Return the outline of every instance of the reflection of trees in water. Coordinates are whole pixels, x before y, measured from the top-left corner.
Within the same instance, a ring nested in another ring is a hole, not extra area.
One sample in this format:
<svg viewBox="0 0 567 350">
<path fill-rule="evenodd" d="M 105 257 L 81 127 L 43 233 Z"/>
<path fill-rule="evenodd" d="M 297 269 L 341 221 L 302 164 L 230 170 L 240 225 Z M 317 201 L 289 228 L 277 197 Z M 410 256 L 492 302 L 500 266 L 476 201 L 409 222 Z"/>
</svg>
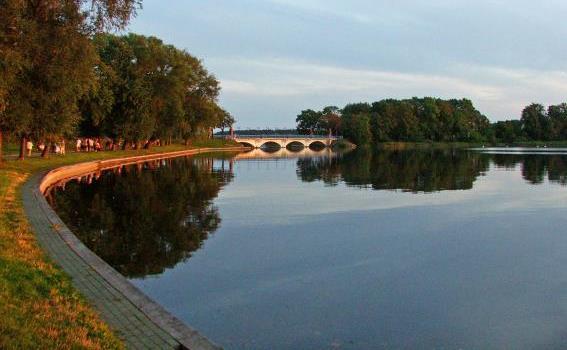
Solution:
<svg viewBox="0 0 567 350">
<path fill-rule="evenodd" d="M 477 177 L 488 169 L 489 157 L 478 153 L 466 152 L 451 150 L 431 150 L 373 151 L 360 149 L 333 159 L 298 159 L 298 175 L 302 181 L 323 181 L 329 185 L 335 185 L 341 181 L 350 186 L 369 187 L 376 189 L 399 190 L 415 192 L 429 192 L 447 190 L 471 189 Z"/>
<path fill-rule="evenodd" d="M 543 183 L 546 177 L 551 182 L 563 185 L 567 185 L 567 155 L 524 154 L 498 154 L 493 156 L 494 163 L 499 167 L 514 168 L 520 164 L 523 178 L 530 183 L 535 184 Z"/>
<path fill-rule="evenodd" d="M 231 180 L 232 175 L 229 171 L 213 170 L 212 159 L 206 158 L 194 159 L 185 158 L 144 164 L 145 171 L 139 166 L 130 166 L 117 170 L 105 172 L 90 184 L 71 182 L 67 183 L 65 191 L 56 190 L 50 199 L 60 216 L 89 248 L 124 275 L 128 277 L 142 277 L 163 272 L 165 268 L 169 268 L 190 257 L 191 253 L 199 248 L 204 240 L 219 227 L 221 221 L 217 208 L 211 204 L 221 188 Z"/>
<path fill-rule="evenodd" d="M 486 172 L 491 159 L 496 166 L 513 169 L 520 165 L 523 178 L 531 184 L 541 184 L 546 178 L 551 182 L 567 186 L 567 155 L 525 154 L 489 154 L 452 150 L 418 150 L 386 151 L 357 150 L 335 158 L 304 158 L 298 160 L 298 177 L 304 182 L 322 181 L 331 186 L 343 182 L 350 186 L 369 187 L 375 189 L 398 190 L 417 192 L 426 192 L 471 189 L 476 178 Z"/>
</svg>

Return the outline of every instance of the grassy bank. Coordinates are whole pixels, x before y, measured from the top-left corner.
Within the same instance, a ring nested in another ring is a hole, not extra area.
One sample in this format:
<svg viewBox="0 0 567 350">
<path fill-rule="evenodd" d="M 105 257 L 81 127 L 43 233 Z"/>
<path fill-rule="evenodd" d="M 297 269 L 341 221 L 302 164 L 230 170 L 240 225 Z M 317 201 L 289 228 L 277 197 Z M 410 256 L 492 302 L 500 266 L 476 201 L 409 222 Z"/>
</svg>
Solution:
<svg viewBox="0 0 567 350">
<path fill-rule="evenodd" d="M 55 167 L 86 161 L 182 150 L 188 148 L 178 145 L 174 145 L 139 151 L 126 151 L 91 153 L 71 153 L 64 156 L 52 156 L 48 159 L 30 158 L 23 161 L 9 160 L 0 165 L 0 349 L 35 349 L 70 348 L 108 349 L 123 348 L 122 343 L 100 319 L 97 314 L 75 290 L 69 278 L 44 253 L 39 246 L 23 211 L 20 189 L 25 180 L 33 173 Z M 191 148 L 204 147 L 218 147 L 228 145 L 220 140 L 194 142 Z"/>
</svg>

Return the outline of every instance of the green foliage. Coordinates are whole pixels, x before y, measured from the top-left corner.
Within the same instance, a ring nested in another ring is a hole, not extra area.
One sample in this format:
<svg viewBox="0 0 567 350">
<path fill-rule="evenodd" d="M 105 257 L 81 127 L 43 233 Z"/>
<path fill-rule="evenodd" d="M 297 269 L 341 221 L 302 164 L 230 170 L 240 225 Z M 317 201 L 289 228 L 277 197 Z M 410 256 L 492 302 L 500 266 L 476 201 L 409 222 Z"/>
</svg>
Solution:
<svg viewBox="0 0 567 350">
<path fill-rule="evenodd" d="M 458 100 L 444 100 L 427 97 L 402 100 L 387 99 L 375 102 L 371 104 L 365 103 L 348 104 L 341 111 L 334 107 L 328 107 L 321 112 L 309 110 L 303 112 L 298 118 L 298 129 L 302 130 L 309 126 L 323 126 L 341 133 L 352 141 L 359 144 L 394 141 L 419 142 L 424 141 L 447 142 L 478 142 L 487 140 L 490 135 L 490 124 L 487 118 L 475 109 L 471 101 L 466 99 Z"/>
<path fill-rule="evenodd" d="M 335 107 L 327 107 L 321 111 L 305 110 L 297 117 L 298 130 L 302 132 L 313 130 L 317 133 L 322 134 L 329 130 L 340 133 L 345 137 L 357 144 L 393 142 L 441 142 L 488 143 L 523 144 L 535 141 L 552 142 L 567 140 L 567 103 L 552 105 L 547 108 L 540 104 L 531 104 L 524 109 L 520 120 L 499 121 L 491 124 L 488 119 L 475 108 L 469 99 L 444 100 L 436 98 L 426 97 L 401 100 L 389 99 L 377 101 L 371 104 L 365 103 L 348 104 L 341 110 Z"/>
<path fill-rule="evenodd" d="M 528 137 L 533 140 L 548 140 L 550 136 L 549 132 L 551 128 L 551 124 L 547 114 L 543 105 L 534 103 L 526 107 L 522 112 L 521 122 L 522 122 L 525 132 Z"/>
<path fill-rule="evenodd" d="M 98 34 L 93 40 L 100 59 L 96 67 L 97 83 L 90 93 L 80 102 L 84 118 L 81 127 L 81 134 L 120 138 L 136 143 L 153 138 L 169 139 L 178 138 L 187 139 L 194 136 L 207 135 L 212 128 L 217 127 L 224 128 L 234 124 L 234 119 L 230 114 L 219 107 L 216 101 L 220 89 L 218 81 L 202 66 L 201 62 L 186 52 L 165 44 L 157 38 L 131 34 L 124 36 L 117 36 L 109 34 Z"/>
<path fill-rule="evenodd" d="M 320 125 L 322 114 L 321 112 L 317 112 L 311 109 L 307 109 L 302 111 L 296 118 L 297 125 L 297 129 L 299 133 L 307 134 L 311 134 L 315 133 L 320 130 Z"/>
<path fill-rule="evenodd" d="M 49 141 L 57 137 L 72 133 L 80 118 L 79 110 L 77 104 L 78 100 L 90 90 L 95 79 L 95 70 L 96 54 L 90 41 L 91 35 L 102 29 L 123 28 L 140 3 L 138 0 L 47 0 L 39 1 L 11 0 L 0 2 L 0 103 L 0 135 L 5 132 Z"/>
</svg>

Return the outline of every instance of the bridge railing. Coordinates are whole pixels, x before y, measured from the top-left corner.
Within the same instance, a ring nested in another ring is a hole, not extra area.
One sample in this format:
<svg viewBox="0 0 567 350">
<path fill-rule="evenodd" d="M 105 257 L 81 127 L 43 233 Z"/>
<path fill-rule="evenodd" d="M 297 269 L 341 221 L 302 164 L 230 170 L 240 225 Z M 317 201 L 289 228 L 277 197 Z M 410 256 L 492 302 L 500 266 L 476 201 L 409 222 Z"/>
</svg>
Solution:
<svg viewBox="0 0 567 350">
<path fill-rule="evenodd" d="M 261 139 L 268 138 L 297 138 L 318 139 L 324 140 L 329 139 L 341 139 L 344 137 L 340 136 L 316 135 L 289 134 L 271 134 L 255 135 L 251 135 L 235 134 L 234 136 L 228 135 L 214 135 L 215 138 L 229 139 L 248 138 L 257 138 Z"/>
</svg>

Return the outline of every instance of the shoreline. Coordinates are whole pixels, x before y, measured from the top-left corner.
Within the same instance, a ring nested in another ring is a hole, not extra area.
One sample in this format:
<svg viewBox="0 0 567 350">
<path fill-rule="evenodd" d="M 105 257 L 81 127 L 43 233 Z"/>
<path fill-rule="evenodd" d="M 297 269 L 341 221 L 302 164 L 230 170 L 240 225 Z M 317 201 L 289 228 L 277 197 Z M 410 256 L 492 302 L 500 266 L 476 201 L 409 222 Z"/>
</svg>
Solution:
<svg viewBox="0 0 567 350">
<path fill-rule="evenodd" d="M 213 152 L 239 152 L 247 149 L 244 147 L 205 147 L 130 156 L 121 156 L 104 160 L 96 160 L 54 167 L 50 170 L 43 170 L 32 172 L 21 189 L 21 193 L 24 212 L 43 251 L 70 277 L 73 285 L 87 300 L 89 305 L 96 310 L 102 319 L 128 347 L 207 349 L 218 349 L 219 347 L 179 320 L 129 282 L 120 274 L 86 247 L 67 227 L 48 204 L 44 195 L 52 185 L 64 180 L 120 166 L 145 162 L 153 160 L 180 157 Z"/>
</svg>

